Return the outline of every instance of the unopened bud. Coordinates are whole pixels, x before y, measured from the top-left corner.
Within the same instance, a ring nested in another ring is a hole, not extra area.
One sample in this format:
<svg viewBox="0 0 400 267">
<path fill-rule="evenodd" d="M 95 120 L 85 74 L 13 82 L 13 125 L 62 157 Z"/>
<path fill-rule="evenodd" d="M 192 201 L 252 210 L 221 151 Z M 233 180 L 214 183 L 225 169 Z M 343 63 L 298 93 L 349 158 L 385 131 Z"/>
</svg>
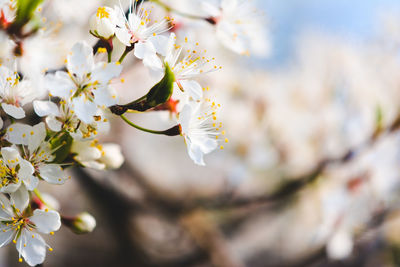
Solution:
<svg viewBox="0 0 400 267">
<path fill-rule="evenodd" d="M 86 212 L 83 212 L 72 218 L 64 217 L 62 217 L 62 221 L 64 225 L 68 226 L 74 233 L 79 234 L 84 234 L 92 232 L 96 226 L 96 221 L 94 217 L 90 214 Z"/>
<path fill-rule="evenodd" d="M 115 12 L 112 8 L 108 7 L 99 7 L 96 13 L 92 15 L 89 22 L 90 26 L 90 32 L 94 35 L 98 37 L 106 40 L 110 38 L 114 35 L 116 27 L 116 17 Z"/>
</svg>

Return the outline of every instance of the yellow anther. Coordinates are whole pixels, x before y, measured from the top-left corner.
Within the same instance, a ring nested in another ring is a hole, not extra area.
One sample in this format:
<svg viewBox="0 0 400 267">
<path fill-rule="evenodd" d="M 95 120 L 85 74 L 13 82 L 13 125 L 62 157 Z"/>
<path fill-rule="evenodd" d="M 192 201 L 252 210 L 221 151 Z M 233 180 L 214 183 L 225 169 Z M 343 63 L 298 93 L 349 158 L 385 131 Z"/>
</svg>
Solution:
<svg viewBox="0 0 400 267">
<path fill-rule="evenodd" d="M 109 13 L 107 12 L 105 7 L 99 7 L 97 11 L 97 12 L 96 16 L 100 18 L 100 19 L 105 18 L 109 18 Z"/>
<path fill-rule="evenodd" d="M 107 53 L 107 49 L 103 47 L 99 47 L 97 51 L 99 53 Z"/>
</svg>

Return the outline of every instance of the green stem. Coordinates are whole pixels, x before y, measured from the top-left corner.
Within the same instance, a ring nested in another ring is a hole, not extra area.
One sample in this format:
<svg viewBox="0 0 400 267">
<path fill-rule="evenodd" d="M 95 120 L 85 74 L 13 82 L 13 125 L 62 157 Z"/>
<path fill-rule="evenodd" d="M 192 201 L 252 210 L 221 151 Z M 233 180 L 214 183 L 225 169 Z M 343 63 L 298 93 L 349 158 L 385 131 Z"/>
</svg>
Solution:
<svg viewBox="0 0 400 267">
<path fill-rule="evenodd" d="M 111 61 L 112 51 L 108 52 L 108 63 L 112 62 Z"/>
<path fill-rule="evenodd" d="M 118 61 L 120 63 L 122 63 L 127 54 L 131 51 L 128 50 L 126 48 L 123 54 L 122 54 Z"/>
<path fill-rule="evenodd" d="M 36 187 L 34 190 L 33 190 L 35 194 L 41 202 L 51 209 L 54 209 L 52 206 L 47 203 L 46 202 L 43 198 L 40 192 Z"/>
<path fill-rule="evenodd" d="M 175 9 L 162 2 L 159 0 L 150 0 L 153 2 L 159 5 L 164 8 L 167 12 L 172 12 L 185 17 L 193 19 L 205 20 L 206 18 L 199 16 L 188 14 Z"/>
<path fill-rule="evenodd" d="M 179 127 L 179 125 L 177 125 L 169 129 L 161 131 L 157 131 L 144 128 L 137 125 L 133 123 L 129 120 L 123 115 L 120 115 L 120 116 L 126 123 L 135 128 L 142 131 L 154 134 L 164 135 L 171 136 L 175 136 L 180 134 Z"/>
<path fill-rule="evenodd" d="M 155 134 L 160 134 L 162 135 L 166 132 L 164 131 L 159 131 L 147 129 L 139 126 L 135 124 L 129 120 L 123 115 L 119 116 L 128 124 L 133 127 L 139 130 L 150 133 Z"/>
</svg>

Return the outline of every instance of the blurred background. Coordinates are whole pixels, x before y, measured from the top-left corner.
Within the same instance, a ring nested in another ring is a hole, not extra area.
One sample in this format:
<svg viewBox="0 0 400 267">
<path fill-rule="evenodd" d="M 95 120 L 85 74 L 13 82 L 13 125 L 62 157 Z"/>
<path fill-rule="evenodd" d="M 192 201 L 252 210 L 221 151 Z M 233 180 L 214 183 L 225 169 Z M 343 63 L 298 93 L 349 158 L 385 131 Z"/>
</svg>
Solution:
<svg viewBox="0 0 400 267">
<path fill-rule="evenodd" d="M 61 214 L 71 216 L 85 210 L 97 217 L 97 227 L 92 234 L 77 236 L 65 227 L 47 240 L 55 250 L 48 254 L 44 267 L 79 266 L 252 266 L 400 266 L 400 2 L 393 0 L 324 0 L 253 1 L 265 18 L 259 33 L 266 41 L 265 55 L 237 55 L 215 40 L 215 29 L 207 22 L 193 20 L 171 13 L 180 26 L 175 32 L 180 39 L 187 37 L 205 47 L 223 69 L 202 77 L 201 84 L 210 88 L 206 95 L 222 104 L 220 117 L 229 142 L 224 149 L 206 156 L 206 167 L 196 166 L 189 158 L 182 138 L 157 136 L 137 131 L 115 118 L 110 133 L 102 137 L 102 141 L 120 143 L 126 161 L 119 171 L 98 172 L 85 169 L 70 169 L 72 179 L 62 187 L 42 185 L 42 189 L 59 199 Z M 66 53 L 75 42 L 83 39 L 93 45 L 97 40 L 88 34 L 88 19 L 101 4 L 112 5 L 118 1 L 79 0 L 48 0 L 42 11 L 51 33 L 26 45 L 26 68 L 40 68 L 29 65 L 40 53 L 52 55 L 51 65 L 62 66 Z M 116 84 L 121 96 L 120 102 L 125 103 L 144 94 L 156 82 L 142 63 L 131 56 L 124 62 L 123 83 Z M 173 124 L 169 114 L 161 112 L 130 114 L 130 119 L 148 128 L 163 129 Z M 15 248 L 0 249 L 0 266 L 19 266 Z M 194 13 L 187 0 L 163 1 L 183 12 Z M 155 10 L 161 14 L 163 10 L 156 6 Z"/>
</svg>

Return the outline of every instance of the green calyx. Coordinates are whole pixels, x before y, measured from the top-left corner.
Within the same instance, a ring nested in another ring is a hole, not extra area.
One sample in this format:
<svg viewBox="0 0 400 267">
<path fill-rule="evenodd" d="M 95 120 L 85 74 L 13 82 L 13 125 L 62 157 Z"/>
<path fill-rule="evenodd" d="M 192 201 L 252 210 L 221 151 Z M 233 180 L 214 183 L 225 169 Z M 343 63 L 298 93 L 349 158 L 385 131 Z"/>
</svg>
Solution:
<svg viewBox="0 0 400 267">
<path fill-rule="evenodd" d="M 170 98 L 172 94 L 173 90 L 173 84 L 176 78 L 167 63 L 165 66 L 165 73 L 163 78 L 157 84 L 152 87 L 146 95 L 128 104 L 124 105 L 115 105 L 110 108 L 111 112 L 117 115 L 122 115 L 128 110 L 133 110 L 143 112 L 156 107 L 167 102 Z"/>
</svg>

